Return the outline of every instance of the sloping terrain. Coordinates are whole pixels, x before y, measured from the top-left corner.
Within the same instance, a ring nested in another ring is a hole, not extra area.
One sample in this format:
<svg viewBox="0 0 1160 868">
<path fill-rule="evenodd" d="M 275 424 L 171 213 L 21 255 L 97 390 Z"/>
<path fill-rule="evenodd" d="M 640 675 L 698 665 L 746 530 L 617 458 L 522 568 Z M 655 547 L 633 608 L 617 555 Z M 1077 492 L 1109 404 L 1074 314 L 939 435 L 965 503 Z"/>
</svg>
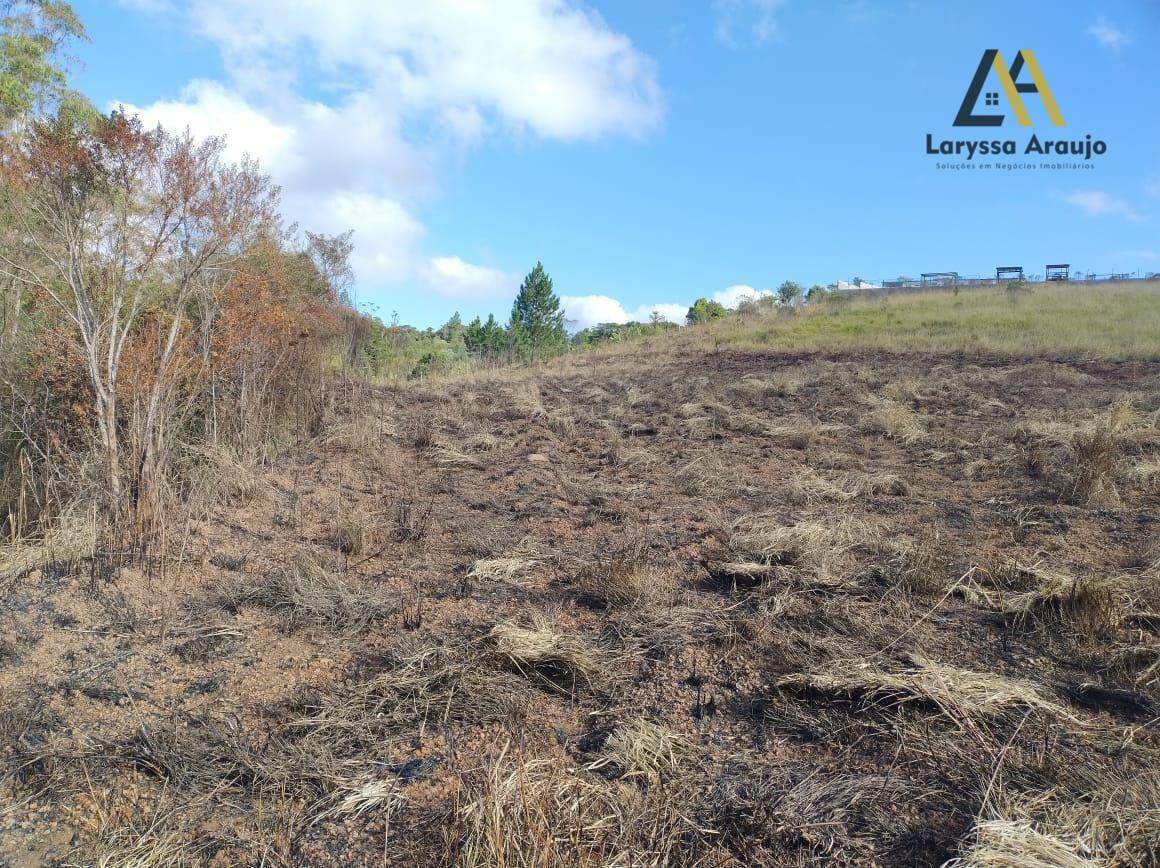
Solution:
<svg viewBox="0 0 1160 868">
<path fill-rule="evenodd" d="M 786 865 L 791 863 L 1155 865 L 1160 829 L 1157 721 L 1160 711 L 1160 373 L 1155 362 L 911 354 L 724 353 L 595 357 L 561 368 L 357 393 L 327 431 L 299 438 L 263 468 L 217 456 L 190 519 L 147 561 L 53 562 L 9 573 L 0 610 L 0 769 L 4 776 L 0 864 Z"/>
</svg>

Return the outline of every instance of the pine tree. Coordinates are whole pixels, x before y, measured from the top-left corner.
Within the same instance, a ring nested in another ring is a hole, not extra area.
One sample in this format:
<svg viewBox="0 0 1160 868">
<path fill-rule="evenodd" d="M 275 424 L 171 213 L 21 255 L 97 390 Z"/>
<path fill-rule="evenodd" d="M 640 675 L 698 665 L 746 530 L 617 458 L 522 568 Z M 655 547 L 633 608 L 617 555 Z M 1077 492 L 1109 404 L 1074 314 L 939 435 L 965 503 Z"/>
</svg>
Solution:
<svg viewBox="0 0 1160 868">
<path fill-rule="evenodd" d="M 490 314 L 483 328 L 483 346 L 486 354 L 491 358 L 496 359 L 502 355 L 508 344 L 508 334 L 501 324 Z"/>
<path fill-rule="evenodd" d="M 537 262 L 536 266 L 526 277 L 514 302 L 511 317 L 511 329 L 513 342 L 521 354 L 534 360 L 547 358 L 562 351 L 566 343 L 563 312 L 560 308 L 560 300 L 554 293 L 551 279 L 544 270 L 541 263 Z"/>
<path fill-rule="evenodd" d="M 496 359 L 501 356 L 507 344 L 507 334 L 505 330 L 497 321 L 493 315 L 489 315 L 486 322 L 481 321 L 480 317 L 476 316 L 467 327 L 464 333 L 464 339 L 467 349 L 485 359 Z"/>
<path fill-rule="evenodd" d="M 463 336 L 466 330 L 462 323 L 460 315 L 457 310 L 452 316 L 438 331 L 439 337 L 448 342 L 453 342 L 458 338 Z"/>
</svg>

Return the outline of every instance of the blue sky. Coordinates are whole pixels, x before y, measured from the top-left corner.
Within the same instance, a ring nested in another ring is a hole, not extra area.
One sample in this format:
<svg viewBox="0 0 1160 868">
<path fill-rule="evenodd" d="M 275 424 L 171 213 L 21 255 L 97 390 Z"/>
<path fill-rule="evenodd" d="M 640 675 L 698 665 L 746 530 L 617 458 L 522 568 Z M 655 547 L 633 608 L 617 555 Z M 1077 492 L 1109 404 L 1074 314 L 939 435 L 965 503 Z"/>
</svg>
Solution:
<svg viewBox="0 0 1160 868">
<path fill-rule="evenodd" d="M 558 0 L 387 2 L 383 0 L 78 0 L 93 41 L 78 50 L 77 85 L 101 106 L 123 103 L 153 121 L 227 137 L 233 154 L 253 153 L 282 186 L 286 215 L 310 230 L 355 229 L 358 299 L 381 315 L 423 326 L 439 324 L 452 313 L 506 316 L 521 276 L 542 259 L 577 324 L 661 310 L 675 317 L 698 295 L 734 300 L 745 287 L 768 289 L 789 278 L 807 284 L 943 270 L 983 275 L 1002 263 L 1042 272 L 1044 262 L 1066 261 L 1086 271 L 1160 271 L 1160 52 L 1160 3 L 1149 0 L 1084 4 L 748 0 L 577 2 Z M 1020 47 L 1034 50 L 1068 125 L 1052 128 L 1034 94 L 1025 97 L 1036 125 L 1025 131 L 1010 118 L 985 138 L 1097 138 L 1109 146 L 1091 170 L 948 170 L 925 151 L 925 141 L 981 136 L 951 124 L 985 48 L 999 48 L 1009 64 Z"/>
</svg>

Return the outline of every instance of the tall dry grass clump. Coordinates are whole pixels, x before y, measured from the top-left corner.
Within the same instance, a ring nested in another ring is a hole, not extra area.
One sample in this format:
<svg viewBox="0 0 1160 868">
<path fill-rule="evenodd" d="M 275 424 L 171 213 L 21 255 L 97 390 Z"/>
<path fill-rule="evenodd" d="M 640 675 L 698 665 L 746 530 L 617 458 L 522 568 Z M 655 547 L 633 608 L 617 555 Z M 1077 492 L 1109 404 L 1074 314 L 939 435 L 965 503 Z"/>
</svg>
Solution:
<svg viewBox="0 0 1160 868">
<path fill-rule="evenodd" d="M 579 636 L 566 632 L 552 624 L 547 618 L 536 613 L 526 625 L 510 622 L 497 623 L 485 637 L 491 654 L 499 663 L 532 680 L 550 688 L 571 691 L 584 688 L 601 691 L 622 677 L 628 660 L 625 654 L 595 644 Z"/>
<path fill-rule="evenodd" d="M 525 759 L 509 755 L 507 748 L 496 758 L 486 763 L 480 774 L 471 779 L 459 799 L 454 838 L 459 847 L 459 864 L 473 868 L 493 868 L 500 865 L 512 868 L 598 868 L 615 865 L 711 864 L 704 852 L 712 848 L 686 814 L 682 805 L 664 790 L 642 796 L 629 793 L 596 776 L 580 774 L 551 759 Z"/>
<path fill-rule="evenodd" d="M 1125 577 L 1111 576 L 1077 575 L 1036 565 L 1018 566 L 1014 571 L 1019 581 L 1030 585 L 1030 589 L 1006 596 L 998 604 L 998 612 L 1016 624 L 1068 621 L 1087 634 L 1096 634 L 1111 627 L 1128 614 L 1128 608 L 1124 603 Z"/>
</svg>

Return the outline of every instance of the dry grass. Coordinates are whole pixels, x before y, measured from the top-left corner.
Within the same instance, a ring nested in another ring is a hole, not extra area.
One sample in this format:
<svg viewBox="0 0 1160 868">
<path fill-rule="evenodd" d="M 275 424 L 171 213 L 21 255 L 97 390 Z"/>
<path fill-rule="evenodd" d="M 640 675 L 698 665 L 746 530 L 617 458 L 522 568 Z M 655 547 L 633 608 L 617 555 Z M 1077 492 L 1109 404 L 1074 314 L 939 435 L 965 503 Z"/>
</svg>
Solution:
<svg viewBox="0 0 1160 868">
<path fill-rule="evenodd" d="M 328 693 L 307 714 L 294 722 L 294 730 L 323 738 L 327 743 L 348 745 L 348 750 L 357 754 L 386 739 L 408 736 L 430 725 L 439 726 L 504 722 L 514 724 L 523 718 L 526 701 L 525 690 L 506 673 L 498 673 L 486 666 L 475 647 L 439 645 L 429 639 L 405 637 L 381 659 L 367 676 L 356 669 L 352 683 Z"/>
<path fill-rule="evenodd" d="M 802 382 L 799 378 L 787 373 L 776 373 L 771 376 L 750 374 L 730 386 L 730 390 L 735 392 L 752 401 L 765 399 L 771 397 L 791 397 L 797 394 L 802 388 Z"/>
<path fill-rule="evenodd" d="M 538 420 L 546 417 L 547 412 L 542 402 L 541 388 L 538 383 L 533 382 L 513 383 L 504 397 L 508 400 L 509 418 L 515 419 L 524 418 L 532 420 Z"/>
<path fill-rule="evenodd" d="M 609 420 L 604 420 L 602 426 L 605 432 L 605 438 L 607 445 L 607 455 L 614 465 L 620 467 L 641 467 L 653 464 L 659 460 L 656 454 L 644 447 L 630 445 L 632 441 L 624 436 L 617 425 Z"/>
<path fill-rule="evenodd" d="M 708 497 L 718 497 L 740 495 L 756 495 L 762 491 L 751 473 L 721 452 L 710 452 L 700 455 L 675 471 L 674 477 L 682 492 L 689 496 Z"/>
<path fill-rule="evenodd" d="M 84 559 L 93 557 L 97 549 L 100 527 L 94 506 L 90 504 L 75 503 L 63 510 L 41 541 L 18 543 L 0 547 L 0 585 L 19 578 L 34 570 L 55 563 L 76 563 Z"/>
<path fill-rule="evenodd" d="M 939 712 L 960 725 L 969 726 L 971 721 L 1008 716 L 1017 711 L 1035 711 L 1052 717 L 1071 718 L 1067 711 L 1033 684 L 1009 679 L 994 673 L 973 671 L 954 667 L 914 654 L 904 658 L 905 668 L 890 670 L 873 663 L 851 662 L 831 669 L 782 677 L 775 685 L 778 690 L 828 701 L 889 708 L 914 705 Z"/>
<path fill-rule="evenodd" d="M 1099 868 L 1103 863 L 1082 855 L 1082 841 L 1062 839 L 1039 831 L 1031 821 L 991 820 L 978 823 L 974 831 L 975 840 L 964 855 L 948 863 L 946 868 L 1056 868 Z"/>
<path fill-rule="evenodd" d="M 344 783 L 339 789 L 335 804 L 317 816 L 318 821 L 332 817 L 349 818 L 358 818 L 366 814 L 382 812 L 389 814 L 406 802 L 404 795 L 399 791 L 397 782 L 380 778 L 371 778 Z"/>
<path fill-rule="evenodd" d="M 381 419 L 367 414 L 361 414 L 335 425 L 321 437 L 322 446 L 357 455 L 370 455 L 379 449 L 383 437 L 393 433 L 392 428 Z"/>
<path fill-rule="evenodd" d="M 1006 868 L 1013 865 L 1034 868 L 1149 868 L 1160 863 L 1160 774 L 1154 770 L 1129 778 L 1107 780 L 1097 791 L 1084 793 L 1052 791 L 1034 798 L 1000 795 L 988 818 L 980 818 L 957 858 L 947 863 L 947 868 Z"/>
<path fill-rule="evenodd" d="M 447 445 L 433 445 L 427 452 L 428 456 L 435 466 L 447 469 L 467 469 L 482 470 L 486 465 L 482 459 L 476 456 Z"/>
<path fill-rule="evenodd" d="M 880 434 L 910 446 L 926 441 L 928 434 L 921 419 L 914 411 L 899 403 L 888 399 L 878 399 L 872 404 L 872 408 L 861 416 L 858 429 L 865 433 Z"/>
<path fill-rule="evenodd" d="M 677 775 L 695 748 L 687 739 L 661 724 L 642 718 L 619 724 L 605 742 L 599 758 L 588 765 L 586 769 L 618 777 L 642 779 L 646 781 L 659 781 Z"/>
<path fill-rule="evenodd" d="M 1005 597 L 998 605 L 998 612 L 1017 623 L 1065 620 L 1072 623 L 1087 633 L 1097 633 L 1115 624 L 1126 612 L 1121 606 L 1123 579 L 1118 577 L 1078 576 L 1033 565 L 1016 567 L 1017 580 L 1034 584 L 1030 590 Z"/>
<path fill-rule="evenodd" d="M 704 835 L 685 818 L 680 805 L 660 792 L 645 797 L 635 796 L 602 779 L 579 774 L 549 759 L 508 759 L 506 749 L 461 793 L 458 820 L 459 864 L 467 868 L 612 868 L 616 866 L 723 865 L 720 853 L 711 861 L 705 857 Z"/>
<path fill-rule="evenodd" d="M 805 418 L 789 418 L 768 426 L 764 433 L 767 439 L 774 444 L 788 448 L 803 450 L 808 448 L 820 438 L 836 434 L 844 430 L 843 426 L 835 424 L 828 424 Z"/>
<path fill-rule="evenodd" d="M 274 490 L 260 473 L 258 457 L 254 455 L 244 455 L 223 446 L 207 445 L 190 451 L 201 462 L 202 472 L 201 486 L 218 502 L 234 506 L 272 499 Z"/>
<path fill-rule="evenodd" d="M 180 825 L 180 818 L 162 812 L 154 813 L 144 810 L 134 815 L 122 816 L 107 808 L 97 812 L 96 820 L 90 818 L 85 825 L 84 834 L 90 843 L 87 848 L 75 850 L 67 864 L 93 865 L 97 868 L 164 868 L 197 864 L 197 848 L 189 845 L 189 831 L 173 828 Z"/>
<path fill-rule="evenodd" d="M 916 540 L 905 540 L 891 544 L 891 554 L 882 570 L 883 577 L 891 584 L 899 585 L 909 591 L 928 594 L 940 592 L 946 588 L 949 578 L 949 560 L 945 552 L 945 545 L 941 531 L 937 528 L 926 528 Z"/>
<path fill-rule="evenodd" d="M 861 497 L 886 495 L 901 496 L 908 494 L 911 489 L 904 479 L 894 473 L 863 474 L 847 472 L 824 476 L 812 468 L 804 467 L 790 480 L 789 491 L 790 502 L 801 505 L 806 505 L 822 502 L 848 503 Z"/>
<path fill-rule="evenodd" d="M 580 593 L 611 608 L 618 608 L 650 605 L 661 606 L 673 601 L 676 590 L 676 577 L 673 571 L 664 566 L 642 562 L 635 558 L 613 556 L 600 559 L 581 570 L 579 578 Z"/>
<path fill-rule="evenodd" d="M 568 500 L 577 505 L 587 507 L 601 514 L 613 516 L 620 514 L 622 510 L 622 502 L 636 499 L 644 490 L 643 484 L 624 485 L 605 481 L 598 476 L 580 480 L 572 479 L 556 468 L 555 475 Z"/>
<path fill-rule="evenodd" d="M 1129 400 L 1120 400 L 1093 416 L 1084 420 L 1036 419 L 1026 420 L 1017 427 L 1014 438 L 1033 476 L 1045 475 L 1047 470 L 1055 468 L 1063 496 L 1090 508 L 1117 508 L 1123 504 L 1117 483 L 1120 479 L 1141 484 L 1147 494 L 1154 489 L 1159 476 L 1153 451 L 1160 445 L 1160 430 L 1157 426 L 1157 414 L 1143 414 L 1136 411 Z M 1134 465 L 1121 473 L 1121 469 L 1128 455 L 1135 455 Z"/>
<path fill-rule="evenodd" d="M 740 518 L 731 527 L 728 540 L 729 557 L 710 566 L 713 573 L 732 582 L 738 588 L 753 587 L 780 577 L 789 579 L 804 578 L 818 584 L 833 584 L 841 581 L 846 556 L 856 544 L 872 545 L 876 535 L 872 527 L 864 521 L 847 518 L 828 524 L 813 519 L 786 525 L 774 514 L 759 514 Z"/>
<path fill-rule="evenodd" d="M 503 556 L 476 560 L 466 575 L 467 579 L 478 583 L 503 584 L 524 588 L 531 587 L 533 583 L 528 579 L 529 575 L 541 565 L 541 560 L 523 555 L 517 551 Z"/>
<path fill-rule="evenodd" d="M 1148 458 L 1140 461 L 1133 466 L 1128 475 L 1130 480 L 1142 488 L 1146 494 L 1153 496 L 1160 496 L 1160 458 Z"/>
<path fill-rule="evenodd" d="M 600 691 L 619 677 L 625 661 L 622 655 L 613 654 L 609 649 L 598 647 L 577 636 L 562 632 L 537 612 L 528 626 L 507 622 L 495 625 L 486 636 L 491 652 L 499 662 L 526 677 L 554 689 L 575 690 L 581 686 Z"/>
<path fill-rule="evenodd" d="M 648 653 L 664 656 L 678 653 L 689 645 L 705 643 L 729 644 L 728 640 L 734 637 L 733 623 L 729 617 L 729 612 L 722 607 L 715 607 L 698 600 L 696 605 L 680 602 L 660 604 L 644 603 L 616 610 L 614 614 L 613 628 L 625 643 Z"/>
<path fill-rule="evenodd" d="M 681 418 L 681 429 L 688 436 L 695 439 L 708 439 L 716 434 L 719 428 L 717 416 L 710 407 L 698 402 L 690 402 L 681 406 L 678 411 Z"/>
<path fill-rule="evenodd" d="M 334 545 L 346 555 L 359 556 L 369 553 L 380 543 L 382 534 L 378 523 L 371 517 L 359 514 L 352 510 L 342 510 L 342 514 L 336 522 L 333 532 Z"/>
<path fill-rule="evenodd" d="M 1091 507 L 1118 507 L 1121 502 L 1115 482 L 1116 463 L 1119 450 L 1117 439 L 1118 425 L 1110 414 L 1086 430 L 1076 431 L 1072 436 L 1068 445 L 1068 468 L 1071 495 L 1082 504 Z"/>
<path fill-rule="evenodd" d="M 267 577 L 232 578 L 222 582 L 217 589 L 218 601 L 234 611 L 246 605 L 267 608 L 277 613 L 288 630 L 316 627 L 351 635 L 363 632 L 373 624 L 386 619 L 400 612 L 400 603 L 396 596 L 361 587 L 340 577 L 310 557 L 299 557 L 288 569 Z"/>
</svg>

